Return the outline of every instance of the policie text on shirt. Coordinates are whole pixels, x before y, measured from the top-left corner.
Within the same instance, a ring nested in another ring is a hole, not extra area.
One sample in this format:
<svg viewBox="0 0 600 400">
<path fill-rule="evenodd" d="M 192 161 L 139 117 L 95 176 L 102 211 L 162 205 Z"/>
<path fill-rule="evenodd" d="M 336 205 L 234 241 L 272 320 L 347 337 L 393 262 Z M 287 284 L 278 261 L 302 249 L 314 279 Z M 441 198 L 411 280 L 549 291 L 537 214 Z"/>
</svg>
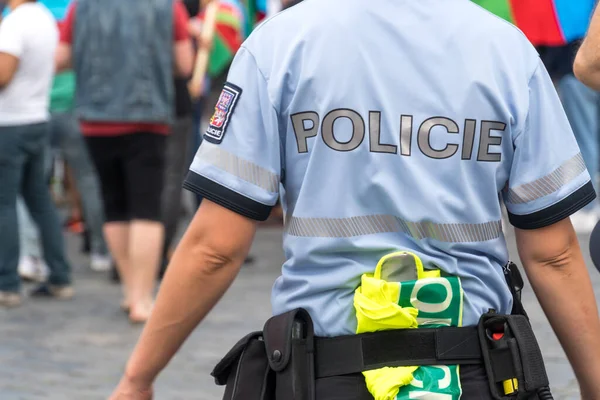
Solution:
<svg viewBox="0 0 600 400">
<path fill-rule="evenodd" d="M 366 125 L 362 116 L 356 111 L 349 109 L 337 109 L 329 112 L 321 121 L 318 113 L 312 111 L 302 112 L 291 115 L 291 119 L 296 138 L 299 153 L 308 153 L 308 139 L 317 136 L 320 127 L 321 136 L 325 144 L 333 150 L 344 152 L 352 151 L 358 148 L 364 140 L 366 132 Z M 398 146 L 401 155 L 410 157 L 412 145 L 414 120 L 413 115 L 402 115 L 400 120 L 399 137 L 399 145 L 381 143 L 381 111 L 370 111 L 368 118 L 369 140 L 370 152 L 398 154 Z M 423 154 L 433 159 L 445 159 L 453 156 L 459 151 L 459 145 L 451 142 L 451 137 L 443 148 L 434 148 L 431 143 L 431 135 L 434 127 L 439 127 L 449 134 L 459 134 L 460 130 L 458 124 L 450 118 L 436 116 L 429 118 L 422 122 L 417 131 L 417 139 L 418 147 Z M 499 146 L 502 142 L 502 136 L 491 135 L 492 131 L 502 131 L 506 130 L 506 124 L 502 122 L 485 120 L 480 122 L 480 133 L 479 146 L 476 157 L 478 161 L 501 162 L 501 152 L 490 152 L 490 146 Z M 467 118 L 464 123 L 461 158 L 465 160 L 473 159 L 473 150 L 477 120 Z M 336 121 L 341 118 L 350 120 L 352 127 L 352 134 L 348 141 L 342 142 L 337 139 L 334 133 L 334 126 Z"/>
</svg>

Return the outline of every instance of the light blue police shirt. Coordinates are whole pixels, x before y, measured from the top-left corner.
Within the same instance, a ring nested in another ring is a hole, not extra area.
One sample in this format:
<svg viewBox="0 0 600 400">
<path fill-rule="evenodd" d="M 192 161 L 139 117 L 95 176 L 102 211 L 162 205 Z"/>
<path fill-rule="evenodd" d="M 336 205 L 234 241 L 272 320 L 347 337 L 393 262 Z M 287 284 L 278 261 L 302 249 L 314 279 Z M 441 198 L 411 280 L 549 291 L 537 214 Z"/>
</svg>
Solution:
<svg viewBox="0 0 600 400">
<path fill-rule="evenodd" d="M 465 292 L 464 325 L 472 325 L 490 308 L 509 314 L 513 303 L 501 269 L 509 259 L 501 224 L 501 203 L 505 202 L 512 225 L 524 229 L 540 228 L 564 219 L 594 199 L 595 193 L 571 129 L 551 81 L 534 48 L 517 29 L 466 0 L 308 0 L 264 22 L 240 49 L 184 186 L 221 205 L 253 219 L 264 220 L 280 197 L 285 213 L 284 246 L 286 261 L 272 291 L 273 311 L 276 315 L 301 306 L 311 312 L 317 335 L 330 336 L 355 333 L 356 323 L 352 297 L 362 274 L 372 272 L 378 260 L 387 253 L 404 249 L 414 252 L 428 265 L 460 277 Z"/>
</svg>

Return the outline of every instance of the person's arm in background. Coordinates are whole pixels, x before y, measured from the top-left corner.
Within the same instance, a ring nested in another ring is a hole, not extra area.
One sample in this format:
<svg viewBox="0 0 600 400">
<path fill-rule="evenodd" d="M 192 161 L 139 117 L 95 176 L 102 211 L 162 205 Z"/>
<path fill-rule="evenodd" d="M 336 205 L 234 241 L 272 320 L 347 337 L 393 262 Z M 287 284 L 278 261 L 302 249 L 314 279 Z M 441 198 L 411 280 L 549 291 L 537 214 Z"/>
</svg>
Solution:
<svg viewBox="0 0 600 400">
<path fill-rule="evenodd" d="M 58 46 L 56 51 L 55 62 L 55 70 L 57 74 L 67 71 L 72 69 L 72 52 L 71 45 L 67 43 L 60 42 Z"/>
<path fill-rule="evenodd" d="M 17 20 L 8 18 L 0 24 L 0 90 L 7 86 L 12 80 L 18 68 L 19 60 L 24 48 L 22 27 Z"/>
<path fill-rule="evenodd" d="M 527 230 L 516 229 L 517 244 L 520 257 L 535 293 L 572 365 L 580 385 L 582 398 L 586 400 L 600 399 L 600 322 L 595 298 L 590 279 L 578 241 L 577 236 L 568 217 L 560 222 L 541 229 Z"/>
<path fill-rule="evenodd" d="M 175 71 L 175 76 L 182 78 L 189 78 L 192 74 L 194 58 L 194 51 L 192 42 L 188 31 L 189 17 L 184 5 L 179 1 L 174 1 L 174 36 L 175 40 L 173 52 Z"/>
<path fill-rule="evenodd" d="M 72 52 L 73 30 L 75 19 L 75 14 L 76 4 L 74 1 L 70 6 L 64 20 L 60 24 L 60 40 L 55 57 L 55 68 L 57 74 L 72 69 Z"/>
<path fill-rule="evenodd" d="M 577 78 L 586 85 L 600 92 L 600 6 L 598 6 L 594 12 L 587 36 L 584 40 L 576 56 L 574 67 L 574 72 Z"/>
</svg>

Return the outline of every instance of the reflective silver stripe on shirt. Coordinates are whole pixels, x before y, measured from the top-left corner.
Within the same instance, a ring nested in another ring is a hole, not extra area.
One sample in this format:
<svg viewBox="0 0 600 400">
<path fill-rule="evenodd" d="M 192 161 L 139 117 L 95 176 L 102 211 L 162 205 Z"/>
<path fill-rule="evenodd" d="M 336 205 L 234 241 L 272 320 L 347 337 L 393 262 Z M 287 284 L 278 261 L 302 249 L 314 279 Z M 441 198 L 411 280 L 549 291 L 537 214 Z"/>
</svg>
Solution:
<svg viewBox="0 0 600 400">
<path fill-rule="evenodd" d="M 272 193 L 278 193 L 279 183 L 279 176 L 276 174 L 260 166 L 226 151 L 219 147 L 202 145 L 196 156 L 198 159 L 252 184 L 257 186 Z"/>
<path fill-rule="evenodd" d="M 577 155 L 563 163 L 561 166 L 549 174 L 530 183 L 525 184 L 509 189 L 506 197 L 506 201 L 513 204 L 518 204 L 530 202 L 553 193 L 573 180 L 586 170 L 586 166 L 580 152 Z"/>
<path fill-rule="evenodd" d="M 392 215 L 370 215 L 366 216 L 343 218 L 305 218 L 292 216 L 286 219 L 286 233 L 293 236 L 306 237 L 318 237 L 341 238 L 382 233 L 402 232 L 417 240 L 428 238 L 444 242 L 452 242 L 456 243 L 467 242 L 477 242 L 486 241 L 498 238 L 502 235 L 502 226 L 500 220 L 477 224 L 440 224 L 429 222 L 411 222 Z"/>
</svg>

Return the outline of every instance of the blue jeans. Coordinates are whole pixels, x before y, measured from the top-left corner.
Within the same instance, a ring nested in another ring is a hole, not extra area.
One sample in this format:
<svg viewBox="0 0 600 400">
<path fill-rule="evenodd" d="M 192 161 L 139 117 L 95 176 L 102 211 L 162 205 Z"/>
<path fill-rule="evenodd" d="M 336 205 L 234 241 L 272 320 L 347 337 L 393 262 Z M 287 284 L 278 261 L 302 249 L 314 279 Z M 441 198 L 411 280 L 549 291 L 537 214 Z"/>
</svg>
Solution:
<svg viewBox="0 0 600 400">
<path fill-rule="evenodd" d="M 17 210 L 19 230 L 20 250 L 20 256 L 29 256 L 38 259 L 42 259 L 42 252 L 40 246 L 40 242 L 39 233 L 33 220 L 22 197 L 19 197 L 17 203 Z"/>
<path fill-rule="evenodd" d="M 19 196 L 17 202 L 17 210 L 19 229 L 20 251 L 21 257 L 28 256 L 38 259 L 42 259 L 42 252 L 39 233 L 36 225 L 32 218 L 22 197 L 23 196 Z M 48 180 L 49 178 L 52 166 L 52 155 L 49 146 L 46 146 L 44 153 L 44 179 Z"/>
<path fill-rule="evenodd" d="M 0 195 L 0 291 L 19 291 L 20 279 L 17 271 L 20 251 L 19 246 L 17 211 L 17 198 L 20 193 L 25 203 L 40 231 L 44 258 L 50 270 L 49 283 L 56 285 L 66 285 L 71 283 L 71 267 L 67 260 L 62 229 L 58 214 L 51 199 L 44 169 L 46 149 L 48 145 L 48 123 L 18 126 L 0 126 L 0 183 L 2 188 Z"/>
<path fill-rule="evenodd" d="M 575 137 L 580 148 L 584 161 L 592 179 L 592 183 L 598 193 L 598 179 L 600 167 L 600 144 L 599 140 L 600 128 L 600 93 L 588 88 L 576 79 L 574 75 L 570 74 L 559 80 L 557 87 L 566 113 L 575 135 Z M 598 202 L 594 201 L 584 209 L 588 211 L 594 210 L 598 206 Z"/>
</svg>

